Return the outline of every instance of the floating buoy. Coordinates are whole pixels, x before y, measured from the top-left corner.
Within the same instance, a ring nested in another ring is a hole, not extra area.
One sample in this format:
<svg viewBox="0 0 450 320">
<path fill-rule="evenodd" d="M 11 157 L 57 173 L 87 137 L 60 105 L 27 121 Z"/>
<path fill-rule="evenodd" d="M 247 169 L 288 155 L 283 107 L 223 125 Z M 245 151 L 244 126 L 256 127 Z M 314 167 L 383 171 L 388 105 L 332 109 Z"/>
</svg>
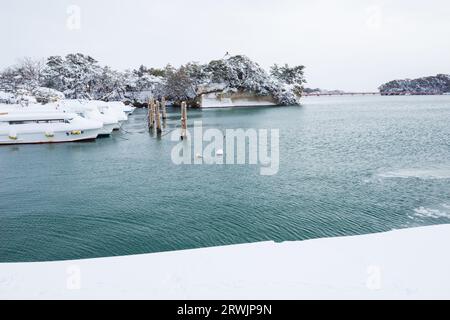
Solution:
<svg viewBox="0 0 450 320">
<path fill-rule="evenodd" d="M 199 159 L 204 157 L 200 154 L 198 152 L 196 155 L 196 158 L 200 158 Z"/>
<path fill-rule="evenodd" d="M 223 156 L 224 152 L 222 149 L 218 149 L 220 150 L 217 150 L 216 155 L 219 156 Z"/>
</svg>

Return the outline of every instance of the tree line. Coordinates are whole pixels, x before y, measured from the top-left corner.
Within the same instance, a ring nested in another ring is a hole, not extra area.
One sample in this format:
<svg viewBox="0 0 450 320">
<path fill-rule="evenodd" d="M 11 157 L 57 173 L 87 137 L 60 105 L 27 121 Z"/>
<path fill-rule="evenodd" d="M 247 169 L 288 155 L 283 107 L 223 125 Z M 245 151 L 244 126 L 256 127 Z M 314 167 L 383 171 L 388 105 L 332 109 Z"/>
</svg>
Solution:
<svg viewBox="0 0 450 320">
<path fill-rule="evenodd" d="M 91 56 L 79 53 L 63 56 L 51 56 L 42 60 L 35 60 L 28 58 L 22 59 L 15 65 L 7 68 L 0 73 L 0 91 L 12 93 L 26 93 L 32 95 L 46 88 L 62 94 L 69 99 L 124 100 L 128 100 L 134 103 L 145 103 L 150 97 L 157 98 L 163 97 L 172 102 L 188 101 L 194 103 L 201 94 L 215 91 L 226 92 L 234 92 L 239 91 L 250 92 L 256 95 L 270 95 L 280 104 L 295 104 L 302 93 L 305 81 L 304 74 L 304 66 L 273 65 L 268 72 L 247 57 L 242 55 L 232 56 L 202 64 L 195 62 L 190 62 L 177 68 L 169 64 L 164 68 L 149 68 L 142 65 L 137 69 L 121 71 L 115 70 L 108 66 L 103 66 Z"/>
</svg>

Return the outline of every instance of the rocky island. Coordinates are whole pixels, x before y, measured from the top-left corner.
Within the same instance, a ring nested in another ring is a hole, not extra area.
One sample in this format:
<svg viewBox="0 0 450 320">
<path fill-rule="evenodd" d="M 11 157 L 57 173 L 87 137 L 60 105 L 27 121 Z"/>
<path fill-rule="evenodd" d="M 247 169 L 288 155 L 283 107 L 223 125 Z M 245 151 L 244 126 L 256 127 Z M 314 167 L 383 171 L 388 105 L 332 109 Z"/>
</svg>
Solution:
<svg viewBox="0 0 450 320">
<path fill-rule="evenodd" d="M 437 95 L 450 93 L 450 75 L 446 74 L 439 74 L 435 76 L 424 77 L 416 79 L 411 79 L 397 80 L 391 81 L 380 86 L 379 89 L 381 95 Z"/>
</svg>

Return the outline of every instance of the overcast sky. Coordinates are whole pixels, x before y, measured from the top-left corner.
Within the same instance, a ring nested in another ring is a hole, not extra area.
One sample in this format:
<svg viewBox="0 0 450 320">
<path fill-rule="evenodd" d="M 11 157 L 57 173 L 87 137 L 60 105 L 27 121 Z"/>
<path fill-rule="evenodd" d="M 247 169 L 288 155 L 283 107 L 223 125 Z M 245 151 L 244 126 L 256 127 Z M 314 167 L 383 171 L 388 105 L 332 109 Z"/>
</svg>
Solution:
<svg viewBox="0 0 450 320">
<path fill-rule="evenodd" d="M 306 66 L 306 75 L 310 86 L 328 89 L 360 90 L 373 91 L 382 83 L 397 78 L 409 78 L 450 72 L 450 2 L 446 0 L 385 0 L 275 0 L 160 0 L 0 0 L 1 5 L 0 16 L 0 69 L 13 64 L 21 57 L 28 56 L 36 58 L 78 52 L 89 54 L 101 62 L 122 70 L 144 64 L 148 66 L 163 67 L 168 63 L 178 66 L 189 61 L 207 62 L 212 59 L 220 58 L 228 51 L 232 54 L 245 54 L 266 68 L 275 63 L 302 64 Z"/>
</svg>

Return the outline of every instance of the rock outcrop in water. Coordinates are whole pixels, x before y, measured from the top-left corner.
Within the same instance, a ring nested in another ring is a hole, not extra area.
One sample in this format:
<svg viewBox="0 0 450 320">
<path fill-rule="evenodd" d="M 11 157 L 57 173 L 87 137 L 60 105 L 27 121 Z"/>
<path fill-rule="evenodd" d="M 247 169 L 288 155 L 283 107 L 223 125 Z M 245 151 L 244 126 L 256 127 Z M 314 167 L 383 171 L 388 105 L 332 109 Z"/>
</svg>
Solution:
<svg viewBox="0 0 450 320">
<path fill-rule="evenodd" d="M 439 94 L 450 93 L 450 75 L 442 74 L 438 74 L 437 76 L 423 77 L 424 78 L 412 79 L 396 80 L 386 83 L 379 87 L 380 93 L 383 95 L 434 95 Z"/>
<path fill-rule="evenodd" d="M 202 72 L 196 73 L 189 72 L 196 88 L 196 98 L 203 100 L 204 96 L 208 94 L 208 101 L 216 100 L 220 101 L 219 106 L 225 101 L 225 105 L 229 104 L 231 99 L 231 105 L 236 104 L 232 101 L 243 101 L 244 105 L 250 104 L 261 105 L 267 104 L 284 105 L 296 105 L 301 94 L 303 87 L 304 80 L 303 73 L 303 66 L 291 67 L 287 65 L 282 66 L 274 65 L 269 73 L 247 57 L 240 55 L 213 61 L 206 65 L 197 65 L 197 68 Z M 216 96 L 211 100 L 211 93 Z"/>
</svg>

